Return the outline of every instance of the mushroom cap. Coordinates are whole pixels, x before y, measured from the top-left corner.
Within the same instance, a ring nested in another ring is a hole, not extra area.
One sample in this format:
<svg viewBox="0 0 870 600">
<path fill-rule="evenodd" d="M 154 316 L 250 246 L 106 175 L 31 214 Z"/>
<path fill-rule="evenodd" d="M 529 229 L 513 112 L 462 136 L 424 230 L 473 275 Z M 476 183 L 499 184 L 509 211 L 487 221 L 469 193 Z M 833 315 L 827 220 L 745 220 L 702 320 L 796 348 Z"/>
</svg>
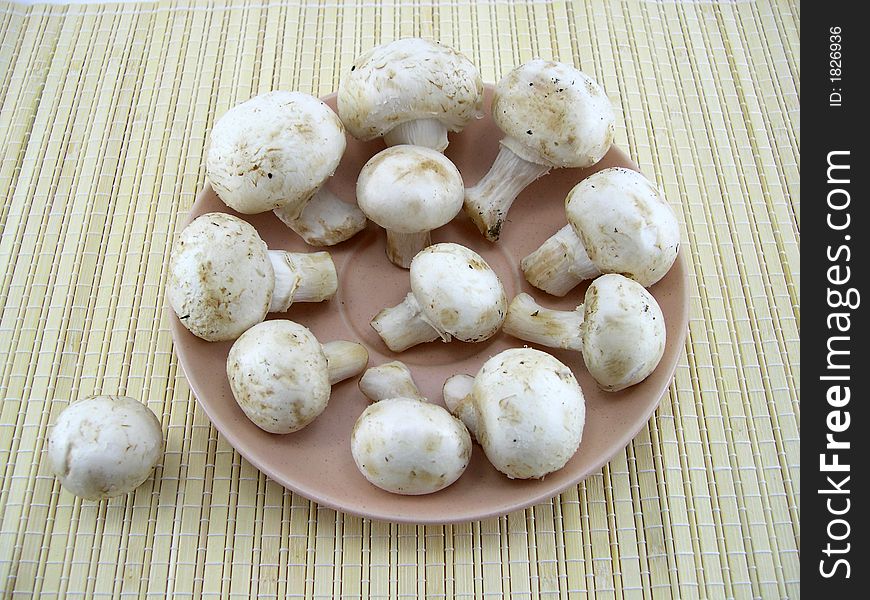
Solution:
<svg viewBox="0 0 870 600">
<path fill-rule="evenodd" d="M 360 140 L 369 140 L 384 135 L 399 124 L 418 119 L 437 119 L 451 131 L 459 131 L 471 120 L 482 114 L 483 96 L 483 82 L 475 66 L 462 54 L 445 45 L 417 38 L 405 38 L 375 47 L 356 59 L 348 74 L 340 81 L 337 99 L 338 114 L 352 135 Z"/>
<path fill-rule="evenodd" d="M 233 340 L 253 325 L 263 320 L 269 309 L 274 287 L 274 273 L 267 254 L 267 247 L 253 226 L 237 217 L 224 213 L 207 213 L 196 218 L 182 231 L 171 252 L 167 293 L 170 304 L 183 324 L 195 335 L 208 341 Z"/>
<path fill-rule="evenodd" d="M 453 243 L 438 243 L 425 248 L 413 258 L 410 268 L 410 287 L 422 310 L 424 319 L 442 334 L 448 334 L 462 341 L 475 342 L 487 339 L 497 332 L 505 317 L 507 305 L 504 289 L 497 275 L 479 254 L 463 246 Z"/>
<path fill-rule="evenodd" d="M 264 430 L 273 433 L 290 433 L 304 428 L 323 412 L 327 405 L 331 391 L 326 358 L 321 345 L 309 329 L 299 324 L 288 320 L 269 320 L 254 326 L 239 337 L 230 350 L 227 361 L 227 373 L 231 389 L 236 401 L 251 421 Z"/>
<path fill-rule="evenodd" d="M 579 183 L 569 192 L 566 202 L 567 219 L 581 240 L 588 255 L 597 268 L 604 273 L 620 273 L 648 287 L 660 280 L 671 268 L 677 257 L 680 241 L 679 225 L 675 214 L 659 189 L 641 173 L 623 168 L 608 168 L 592 175 Z"/>
<path fill-rule="evenodd" d="M 584 321 L 581 329 L 584 362 L 591 375 L 602 388 L 609 391 L 617 391 L 638 383 L 647 377 L 657 366 L 664 352 L 666 337 L 664 318 L 656 299 L 640 284 L 619 274 L 606 274 L 595 279 L 586 291 L 584 305 Z"/>
<path fill-rule="evenodd" d="M 95 396 L 72 402 L 59 416 L 48 439 L 48 457 L 50 468 L 66 489 L 76 495 L 89 500 L 114 497 L 132 491 L 146 480 L 162 454 L 163 438 L 161 424 L 153 412 L 142 403 L 132 398 L 121 396 Z"/>
<path fill-rule="evenodd" d="M 396 494 L 417 495 L 435 492 L 452 484 L 466 470 L 471 454 L 471 438 L 465 426 L 441 406 L 410 398 L 394 398 L 379 401 L 367 407 L 354 426 L 351 438 L 351 449 L 355 463 L 366 479 L 379 488 Z"/>
<path fill-rule="evenodd" d="M 357 184 L 357 200 L 360 208 L 370 220 L 387 229 L 402 233 L 418 233 L 438 228 L 452 220 L 462 208 L 464 197 L 464 186 L 462 178 L 456 166 L 440 152 L 419 146 L 398 145 L 379 152 L 367 162 L 360 172 Z"/>
<path fill-rule="evenodd" d="M 475 377 L 472 394 L 477 426 L 477 438 L 491 463 L 510 478 L 539 478 L 562 468 L 575 453 L 581 441 L 585 420 L 585 400 L 579 384 L 570 369 L 550 354 L 531 348 L 507 349 L 487 360 Z"/>
<path fill-rule="evenodd" d="M 214 124 L 206 161 L 207 178 L 219 197 L 230 207 L 242 213 L 251 214 L 282 208 L 298 216 L 309 199 L 336 169 L 345 150 L 346 140 L 343 124 L 335 112 L 319 99 L 302 92 L 272 91 L 255 97 L 230 109 Z"/>
<path fill-rule="evenodd" d="M 615 118 L 612 106 L 603 89 L 591 78 L 571 65 L 551 61 L 533 60 L 511 71 L 497 84 L 492 103 L 492 118 L 507 137 L 500 142 L 526 161 L 554 167 L 586 167 L 598 162 L 610 148 L 613 139 Z"/>
</svg>

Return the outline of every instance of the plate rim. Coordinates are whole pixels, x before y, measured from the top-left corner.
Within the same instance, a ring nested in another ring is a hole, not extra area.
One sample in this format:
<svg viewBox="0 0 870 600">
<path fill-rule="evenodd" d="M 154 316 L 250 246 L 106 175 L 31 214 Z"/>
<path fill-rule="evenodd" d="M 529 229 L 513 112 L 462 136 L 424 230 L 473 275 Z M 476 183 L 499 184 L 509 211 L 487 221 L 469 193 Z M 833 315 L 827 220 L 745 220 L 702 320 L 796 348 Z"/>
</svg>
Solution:
<svg viewBox="0 0 870 600">
<path fill-rule="evenodd" d="M 667 382 L 658 399 L 645 414 L 640 426 L 629 435 L 626 443 L 618 447 L 614 453 L 593 464 L 591 468 L 557 488 L 533 495 L 522 503 L 453 518 L 438 518 L 430 517 L 416 518 L 386 515 L 379 511 L 365 511 L 351 506 L 338 504 L 312 490 L 302 488 L 278 474 L 257 458 L 247 452 L 246 445 L 235 436 L 231 427 L 224 427 L 219 420 L 215 419 L 207 403 L 201 400 L 195 385 L 188 375 L 184 360 L 176 353 L 178 361 L 197 403 L 206 414 L 210 422 L 238 453 L 256 468 L 278 484 L 305 498 L 325 507 L 354 516 L 384 522 L 394 523 L 431 525 L 442 524 L 458 524 L 478 521 L 501 516 L 528 508 L 554 498 L 587 478 L 612 460 L 614 456 L 629 445 L 649 421 L 658 408 L 673 380 L 679 361 L 679 356 L 668 373 Z M 688 288 L 684 287 L 686 291 L 679 315 L 681 355 L 684 350 L 688 324 Z M 183 328 L 167 302 L 165 310 L 170 320 L 170 326 L 174 343 L 178 328 Z M 686 262 L 681 249 L 677 259 L 680 269 L 685 273 Z"/>
<path fill-rule="evenodd" d="M 381 510 L 372 510 L 335 502 L 330 498 L 287 479 L 247 450 L 247 445 L 236 436 L 232 427 L 216 418 L 208 403 L 201 400 L 199 384 L 190 376 L 183 354 L 177 351 L 178 336 L 187 332 L 166 300 L 164 310 L 169 322 L 174 352 L 191 392 L 213 426 L 245 460 L 279 485 L 319 505 L 350 515 L 382 522 L 409 524 L 434 525 L 459 524 L 484 520 L 522 510 L 554 498 L 589 477 L 608 463 L 631 443 L 656 412 L 674 379 L 675 374 L 685 347 L 689 318 L 689 293 L 687 263 L 685 256 L 685 244 L 681 243 L 677 258 L 670 272 L 679 272 L 682 292 L 675 330 L 679 332 L 679 339 L 672 342 L 678 345 L 676 357 L 663 380 L 663 388 L 657 391 L 657 399 L 643 412 L 637 428 L 633 428 L 624 436 L 619 436 L 626 441 L 618 444 L 613 452 L 605 455 L 586 469 L 559 485 L 530 495 L 520 503 L 514 502 L 480 511 L 470 511 L 464 515 L 418 517 L 390 514 Z M 195 201 L 186 214 L 179 228 L 177 220 L 174 236 L 192 221 L 196 207 L 204 203 L 207 196 L 216 194 L 206 180 Z M 642 172 L 630 156 L 615 146 L 611 146 Z M 324 101 L 336 97 L 333 93 L 319 98 Z M 485 84 L 488 89 L 493 87 L 489 84 Z"/>
</svg>

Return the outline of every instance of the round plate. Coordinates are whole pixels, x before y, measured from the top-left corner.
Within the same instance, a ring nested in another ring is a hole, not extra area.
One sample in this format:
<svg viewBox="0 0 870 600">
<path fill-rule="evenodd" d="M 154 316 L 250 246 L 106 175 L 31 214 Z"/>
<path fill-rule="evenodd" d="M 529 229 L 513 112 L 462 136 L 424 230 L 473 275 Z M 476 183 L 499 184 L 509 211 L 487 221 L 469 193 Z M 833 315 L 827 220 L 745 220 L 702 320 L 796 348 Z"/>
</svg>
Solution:
<svg viewBox="0 0 870 600">
<path fill-rule="evenodd" d="M 657 370 L 642 383 L 615 394 L 600 391 L 585 369 L 581 354 L 543 348 L 573 369 L 583 389 L 587 404 L 586 424 L 579 450 L 564 468 L 539 480 L 511 480 L 491 467 L 480 447 L 475 444 L 470 465 L 456 483 L 438 493 L 422 496 L 398 496 L 381 490 L 366 482 L 353 463 L 349 441 L 351 428 L 368 403 L 358 389 L 356 377 L 334 386 L 328 408 L 308 427 L 293 434 L 277 435 L 264 432 L 247 419 L 232 397 L 224 367 L 231 342 L 210 343 L 193 336 L 168 309 L 176 352 L 195 396 L 219 431 L 250 462 L 280 484 L 320 504 L 352 514 L 385 521 L 419 523 L 455 523 L 501 515 L 549 499 L 593 473 L 627 445 L 649 419 L 669 385 L 684 342 L 688 322 L 686 270 L 681 256 L 667 276 L 650 289 L 663 310 L 667 326 L 667 346 Z M 321 342 L 344 339 L 362 342 L 370 353 L 369 367 L 398 359 L 408 364 L 422 393 L 433 402 L 442 403 L 441 385 L 453 373 L 475 374 L 488 358 L 505 349 L 520 346 L 524 343 L 501 332 L 483 344 L 430 342 L 397 354 L 388 349 L 368 323 L 380 309 L 398 304 L 409 290 L 409 272 L 392 265 L 385 256 L 385 233 L 370 222 L 366 230 L 342 244 L 328 248 L 339 273 L 339 289 L 332 301 L 316 304 L 295 304 L 286 314 L 273 314 L 268 317 L 292 319 L 310 328 Z M 451 241 L 466 245 L 481 254 L 502 279 L 508 299 L 525 290 L 546 307 L 572 309 L 582 301 L 587 284 L 581 284 L 564 298 L 554 298 L 526 284 L 518 261 L 565 224 L 564 200 L 571 187 L 594 171 L 613 166 L 638 167 L 622 152 L 614 148 L 592 169 L 556 169 L 529 186 L 516 200 L 498 243 L 488 243 L 464 214 L 432 234 L 433 242 Z M 462 133 L 451 136 L 446 155 L 457 165 L 468 186 L 478 181 L 490 166 L 498 150 L 501 133 L 488 115 L 492 88 L 486 88 L 487 116 L 470 124 Z M 253 224 L 270 248 L 306 252 L 313 251 L 271 213 L 241 216 L 226 207 L 208 186 L 191 209 L 187 222 L 206 212 L 229 212 Z M 358 172 L 369 158 L 384 147 L 381 140 L 363 143 L 349 137 L 343 162 L 327 186 L 345 200 L 353 201 Z M 335 109 L 335 95 L 323 99 Z"/>
</svg>

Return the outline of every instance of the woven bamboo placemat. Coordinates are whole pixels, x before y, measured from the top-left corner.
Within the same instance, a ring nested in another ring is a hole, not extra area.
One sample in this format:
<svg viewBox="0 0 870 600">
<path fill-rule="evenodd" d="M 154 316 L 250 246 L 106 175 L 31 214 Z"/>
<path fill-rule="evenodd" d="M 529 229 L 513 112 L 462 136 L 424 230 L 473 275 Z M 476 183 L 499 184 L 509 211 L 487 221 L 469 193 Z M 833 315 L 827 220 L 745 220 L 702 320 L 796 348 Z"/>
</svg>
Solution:
<svg viewBox="0 0 870 600">
<path fill-rule="evenodd" d="M 292 597 L 656 597 L 798 598 L 799 528 L 799 3 L 791 2 L 590 1 L 586 3 L 373 0 L 352 4 L 291 0 L 64 6 L 0 4 L 0 306 L 0 589 L 5 597 L 75 596 Z M 203 152 L 214 117 L 254 94 L 279 87 L 326 95 L 355 56 L 378 42 L 412 34 L 437 38 L 468 53 L 490 82 L 517 64 L 537 56 L 573 62 L 604 84 L 618 111 L 617 141 L 665 190 L 683 223 L 690 277 L 691 320 L 686 347 L 669 392 L 649 425 L 600 472 L 551 501 L 498 519 L 453 526 L 395 525 L 351 517 L 318 506 L 268 480 L 230 448 L 199 409 L 177 364 L 163 311 L 168 255 L 175 229 L 204 183 Z M 48 427 L 70 399 L 98 393 L 126 393 L 147 402 L 163 422 L 167 450 L 153 477 L 132 495 L 101 503 L 81 502 L 59 487 L 43 461 Z"/>
</svg>

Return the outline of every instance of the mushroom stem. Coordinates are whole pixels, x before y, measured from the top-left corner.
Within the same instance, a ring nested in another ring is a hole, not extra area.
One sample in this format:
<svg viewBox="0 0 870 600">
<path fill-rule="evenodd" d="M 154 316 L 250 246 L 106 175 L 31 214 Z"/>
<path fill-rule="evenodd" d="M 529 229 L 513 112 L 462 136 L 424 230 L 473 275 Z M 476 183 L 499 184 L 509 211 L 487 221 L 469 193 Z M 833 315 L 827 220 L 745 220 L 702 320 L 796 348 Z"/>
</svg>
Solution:
<svg viewBox="0 0 870 600">
<path fill-rule="evenodd" d="M 584 321 L 584 308 L 582 304 L 572 311 L 565 311 L 543 308 L 528 294 L 520 292 L 509 305 L 503 329 L 506 333 L 522 340 L 554 348 L 568 349 L 582 352 L 583 345 L 581 334 L 581 327 Z"/>
<path fill-rule="evenodd" d="M 415 383 L 408 367 L 400 361 L 393 361 L 367 369 L 359 381 L 360 391 L 368 398 L 374 402 L 386 399 L 397 398 L 409 398 L 422 401 L 427 401 L 421 394 Z"/>
<path fill-rule="evenodd" d="M 327 360 L 327 367 L 330 385 L 335 384 L 358 374 L 363 371 L 368 361 L 368 353 L 365 347 L 358 343 L 341 340 L 323 343 L 322 346 L 323 352 Z"/>
<path fill-rule="evenodd" d="M 331 257 L 328 252 L 296 253 L 269 249 L 268 254 L 274 272 L 275 286 L 270 306 L 268 312 L 286 312 L 294 302 L 319 302 L 331 298 L 337 290 L 337 274 Z"/>
<path fill-rule="evenodd" d="M 464 423 L 473 437 L 477 440 L 477 413 L 474 406 L 472 391 L 475 377 L 465 374 L 457 374 L 447 379 L 442 390 L 445 405 L 452 414 Z"/>
<path fill-rule="evenodd" d="M 371 321 L 371 325 L 383 340 L 391 351 L 400 352 L 418 344 L 433 341 L 441 337 L 446 341 L 450 341 L 450 334 L 442 334 L 425 320 L 420 306 L 413 293 L 408 293 L 401 303 L 393 307 L 384 309 L 377 314 Z"/>
<path fill-rule="evenodd" d="M 384 141 L 388 146 L 403 145 L 411 145 L 427 147 L 442 153 L 448 145 L 447 127 L 437 119 L 432 118 L 428 119 L 418 119 L 405 122 L 398 125 L 384 135 Z"/>
<path fill-rule="evenodd" d="M 536 250 L 521 260 L 521 267 L 527 281 L 532 285 L 550 294 L 562 297 L 584 280 L 594 278 L 600 273 L 589 257 L 581 240 L 571 225 L 566 225 L 548 239 Z"/>
<path fill-rule="evenodd" d="M 298 216 L 296 211 L 285 208 L 274 209 L 275 215 L 308 244 L 314 246 L 332 246 L 348 239 L 366 227 L 367 220 L 365 216 L 357 206 L 343 201 L 324 186 L 320 187 Z"/>
<path fill-rule="evenodd" d="M 464 203 L 465 211 L 484 236 L 491 241 L 498 240 L 501 228 L 512 204 L 518 195 L 531 183 L 548 172 L 552 167 L 524 160 L 502 143 L 498 154 L 489 171 L 475 186 L 466 189 Z"/>
<path fill-rule="evenodd" d="M 417 233 L 399 233 L 388 229 L 386 232 L 387 243 L 386 252 L 389 259 L 392 263 L 406 269 L 410 267 L 411 261 L 420 251 L 431 244 L 431 239 L 430 232 L 426 231 Z"/>
</svg>

